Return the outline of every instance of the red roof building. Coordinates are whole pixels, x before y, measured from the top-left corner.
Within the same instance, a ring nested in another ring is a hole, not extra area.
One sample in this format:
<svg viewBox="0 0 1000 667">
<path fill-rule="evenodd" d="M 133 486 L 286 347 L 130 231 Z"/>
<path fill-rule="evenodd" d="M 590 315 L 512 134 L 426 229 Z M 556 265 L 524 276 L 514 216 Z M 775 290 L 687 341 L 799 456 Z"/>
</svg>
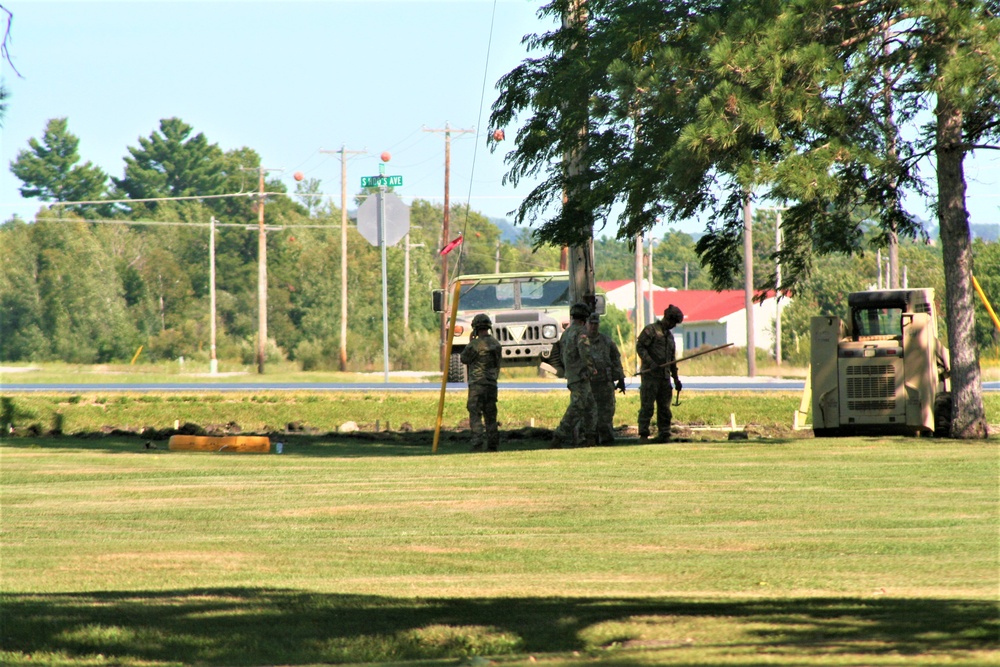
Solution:
<svg viewBox="0 0 1000 667">
<path fill-rule="evenodd" d="M 674 330 L 675 340 L 679 338 L 678 350 L 692 351 L 703 346 L 714 346 L 732 343 L 738 347 L 747 347 L 747 319 L 745 305 L 745 294 L 743 290 L 726 290 L 719 292 L 711 290 L 679 290 L 675 291 L 654 292 L 654 312 L 659 317 L 670 304 L 676 305 L 684 314 L 684 322 Z M 754 346 L 759 349 L 774 350 L 775 325 L 778 302 L 771 291 L 761 303 L 753 302 Z M 788 301 L 786 297 L 782 302 L 782 306 L 787 305 Z"/>
<path fill-rule="evenodd" d="M 719 292 L 712 290 L 685 290 L 665 289 L 654 286 L 652 315 L 658 319 L 669 304 L 676 305 L 685 314 L 684 322 L 673 330 L 678 352 L 691 351 L 703 346 L 714 346 L 732 343 L 739 347 L 747 347 L 747 336 L 745 299 L 743 290 L 727 290 Z M 772 291 L 763 302 L 753 304 L 754 344 L 759 349 L 774 350 L 774 343 L 777 302 Z M 602 281 L 597 286 L 606 292 L 606 301 L 617 308 L 627 311 L 634 320 L 635 296 L 634 280 Z M 651 321 L 650 313 L 646 312 L 644 320 Z M 782 307 L 788 304 L 787 297 L 782 299 Z M 650 311 L 648 299 L 646 303 L 645 311 Z"/>
</svg>

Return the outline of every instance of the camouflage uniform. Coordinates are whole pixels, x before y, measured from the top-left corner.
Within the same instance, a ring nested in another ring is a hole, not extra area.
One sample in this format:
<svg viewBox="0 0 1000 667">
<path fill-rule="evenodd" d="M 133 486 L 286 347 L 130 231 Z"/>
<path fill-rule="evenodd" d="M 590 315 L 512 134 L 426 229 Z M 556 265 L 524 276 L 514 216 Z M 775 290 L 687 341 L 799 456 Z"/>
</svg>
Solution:
<svg viewBox="0 0 1000 667">
<path fill-rule="evenodd" d="M 667 363 L 675 360 L 675 344 L 671 330 L 680 320 L 675 319 L 670 310 L 674 309 L 682 320 L 683 316 L 675 306 L 670 306 L 664 314 L 664 318 L 646 326 L 641 332 L 636 343 L 636 351 L 641 361 L 640 408 L 638 418 L 638 429 L 641 440 L 650 436 L 650 425 L 655 408 L 659 441 L 669 440 L 672 416 L 670 405 L 672 396 L 671 375 L 676 385 L 680 386 L 676 365 L 662 366 Z"/>
<path fill-rule="evenodd" d="M 596 420 L 596 406 L 591 389 L 590 381 L 594 374 L 594 368 L 590 350 L 590 343 L 583 323 L 575 318 L 560 338 L 561 356 L 570 395 L 570 403 L 553 437 L 553 446 L 558 447 L 565 443 L 575 443 L 575 432 L 579 429 L 580 434 L 588 445 L 596 444 L 595 436 Z"/>
<path fill-rule="evenodd" d="M 497 383 L 502 353 L 501 343 L 488 332 L 478 336 L 474 330 L 474 336 L 461 353 L 461 361 L 468 366 L 468 393 L 467 406 L 474 450 L 482 450 L 484 447 L 490 451 L 498 451 L 499 435 L 497 421 Z"/>
<path fill-rule="evenodd" d="M 590 382 L 597 409 L 597 439 L 600 444 L 609 444 L 614 442 L 613 421 L 616 409 L 615 386 L 624 387 L 624 373 L 619 350 L 611 338 L 605 334 L 588 332 L 591 356 L 597 375 Z M 592 315 L 590 323 L 599 323 L 598 315 Z"/>
</svg>

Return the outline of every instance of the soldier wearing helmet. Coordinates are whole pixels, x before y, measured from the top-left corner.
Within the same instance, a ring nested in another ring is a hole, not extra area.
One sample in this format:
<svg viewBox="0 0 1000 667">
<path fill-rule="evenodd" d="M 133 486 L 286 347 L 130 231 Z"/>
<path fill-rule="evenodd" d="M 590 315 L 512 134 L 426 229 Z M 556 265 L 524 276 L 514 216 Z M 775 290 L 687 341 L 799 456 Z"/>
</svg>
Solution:
<svg viewBox="0 0 1000 667">
<path fill-rule="evenodd" d="M 587 336 L 590 342 L 591 357 L 597 374 L 590 382 L 597 409 L 597 423 L 596 430 L 598 444 L 613 444 L 614 438 L 613 422 L 616 409 L 616 401 L 615 392 L 616 388 L 624 394 L 625 390 L 624 372 L 618 347 L 610 337 L 600 332 L 600 315 L 592 312 L 587 321 Z"/>
<path fill-rule="evenodd" d="M 683 321 L 683 314 L 679 308 L 672 304 L 664 310 L 663 318 L 646 326 L 639 335 L 636 345 L 636 352 L 641 361 L 640 409 L 638 419 L 640 442 L 648 442 L 652 417 L 655 409 L 658 430 L 657 442 L 669 442 L 672 417 L 670 405 L 672 393 L 670 378 L 678 392 L 683 388 L 678 376 L 677 365 L 673 363 L 676 357 L 675 346 L 671 330 Z"/>
<path fill-rule="evenodd" d="M 468 393 L 467 406 L 474 451 L 498 451 L 499 435 L 497 421 L 497 383 L 502 353 L 501 343 L 491 334 L 492 323 L 488 315 L 481 313 L 475 316 L 472 321 L 472 338 L 461 354 L 461 361 L 468 366 Z"/>
<path fill-rule="evenodd" d="M 569 444 L 576 444 L 576 435 L 578 432 L 585 446 L 596 446 L 596 406 L 590 384 L 596 373 L 590 353 L 590 343 L 586 330 L 586 321 L 590 314 L 590 309 L 586 304 L 576 303 L 570 309 L 571 324 L 563 333 L 559 342 L 563 367 L 570 394 L 570 403 L 559 425 L 554 433 L 551 445 L 554 449 Z"/>
</svg>

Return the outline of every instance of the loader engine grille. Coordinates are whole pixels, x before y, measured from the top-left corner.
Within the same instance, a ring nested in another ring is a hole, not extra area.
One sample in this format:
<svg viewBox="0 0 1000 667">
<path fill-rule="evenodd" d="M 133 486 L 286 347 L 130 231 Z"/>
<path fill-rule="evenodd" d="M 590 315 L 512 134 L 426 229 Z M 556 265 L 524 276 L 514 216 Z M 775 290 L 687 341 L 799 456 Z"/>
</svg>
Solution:
<svg viewBox="0 0 1000 667">
<path fill-rule="evenodd" d="M 850 366 L 845 369 L 848 409 L 859 411 L 877 411 L 894 410 L 896 405 L 895 396 L 895 369 L 893 365 L 880 365 Z"/>
</svg>

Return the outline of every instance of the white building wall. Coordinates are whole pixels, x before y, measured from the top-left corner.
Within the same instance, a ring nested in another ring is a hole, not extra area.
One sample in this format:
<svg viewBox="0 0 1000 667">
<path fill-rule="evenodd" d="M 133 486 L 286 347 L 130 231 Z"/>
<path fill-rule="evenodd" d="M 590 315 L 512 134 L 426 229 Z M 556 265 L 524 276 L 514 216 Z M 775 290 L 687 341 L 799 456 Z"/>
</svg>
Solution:
<svg viewBox="0 0 1000 667">
<path fill-rule="evenodd" d="M 717 346 L 730 342 L 727 338 L 727 327 L 723 322 L 704 321 L 700 322 L 683 323 L 679 328 L 679 338 L 677 350 L 692 351 L 704 345 L 711 346 Z"/>
<path fill-rule="evenodd" d="M 620 310 L 630 312 L 634 310 L 635 306 L 635 284 L 634 281 L 607 292 L 605 296 L 606 302 L 611 304 Z M 645 295 L 648 293 L 649 285 L 649 280 L 643 280 L 644 309 L 648 309 L 648 299 Z M 653 283 L 653 289 L 655 293 L 664 290 Z"/>
<path fill-rule="evenodd" d="M 678 329 L 677 350 L 694 350 L 703 345 L 716 346 L 731 343 L 738 347 L 746 347 L 747 343 L 746 319 L 745 310 L 741 309 L 717 321 L 705 321 L 685 322 Z M 772 298 L 761 304 L 754 304 L 754 341 L 756 349 L 773 350 L 774 346 L 776 307 L 776 300 Z M 785 307 L 789 304 L 786 298 L 781 306 Z"/>
<path fill-rule="evenodd" d="M 774 348 L 776 308 L 776 299 L 770 298 L 759 304 L 753 303 L 754 325 L 754 344 L 757 349 L 770 350 Z M 746 347 L 747 341 L 746 310 L 742 309 L 722 319 L 728 330 L 728 339 L 722 343 L 733 342 L 736 347 Z M 783 307 L 788 305 L 787 298 L 783 302 Z"/>
</svg>

